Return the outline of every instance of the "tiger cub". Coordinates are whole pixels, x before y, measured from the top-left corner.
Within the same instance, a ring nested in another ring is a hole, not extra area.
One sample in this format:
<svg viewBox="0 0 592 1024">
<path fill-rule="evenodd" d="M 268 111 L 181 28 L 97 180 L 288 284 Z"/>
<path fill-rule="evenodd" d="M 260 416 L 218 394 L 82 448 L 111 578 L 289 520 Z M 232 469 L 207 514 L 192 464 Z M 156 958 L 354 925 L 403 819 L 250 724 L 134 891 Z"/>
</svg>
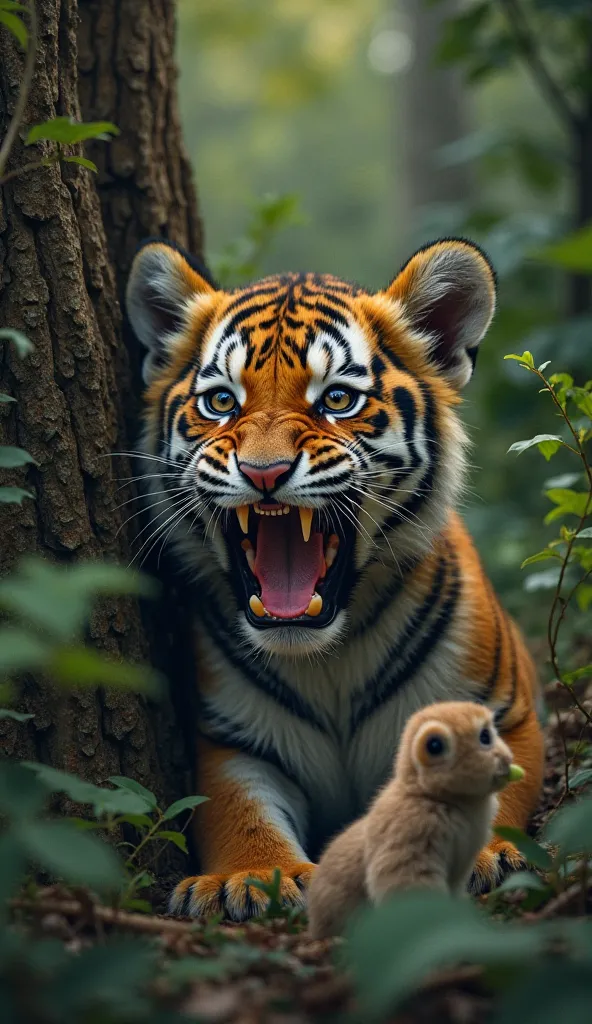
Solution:
<svg viewBox="0 0 592 1024">
<path fill-rule="evenodd" d="M 484 254 L 467 240 L 444 239 L 417 251 L 386 289 L 373 293 L 329 275 L 290 272 L 227 291 L 216 287 L 204 267 L 167 241 L 148 240 L 134 258 L 127 291 L 127 312 L 136 335 L 145 346 L 145 423 L 142 460 L 154 543 L 169 543 L 195 584 L 195 661 L 201 708 L 197 732 L 197 791 L 211 798 L 195 814 L 195 832 L 202 873 L 182 880 L 171 893 L 171 912 L 192 916 L 223 913 L 237 921 L 261 912 L 267 896 L 245 881 L 253 875 L 267 881 L 281 868 L 281 897 L 287 905 L 302 906 L 317 854 L 331 836 L 363 812 L 388 775 L 405 722 L 418 708 L 442 700 L 475 700 L 495 708 L 497 727 L 526 773 L 523 781 L 502 792 L 497 822 L 523 827 L 540 794 L 544 746 L 535 711 L 536 673 L 520 633 L 499 604 L 455 507 L 463 484 L 467 439 L 458 415 L 461 390 L 468 382 L 495 308 L 495 276 Z M 471 884 L 474 891 L 485 891 L 522 860 L 513 845 L 496 837 L 480 854 Z"/>
</svg>

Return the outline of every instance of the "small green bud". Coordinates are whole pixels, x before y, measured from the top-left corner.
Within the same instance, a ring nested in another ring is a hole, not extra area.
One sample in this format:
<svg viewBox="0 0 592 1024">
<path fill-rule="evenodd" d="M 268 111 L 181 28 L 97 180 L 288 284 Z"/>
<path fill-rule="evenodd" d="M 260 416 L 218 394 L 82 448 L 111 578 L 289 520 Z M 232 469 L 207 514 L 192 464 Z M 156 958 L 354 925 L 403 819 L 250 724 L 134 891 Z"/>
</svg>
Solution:
<svg viewBox="0 0 592 1024">
<path fill-rule="evenodd" d="M 525 772 L 523 768 L 517 764 L 511 764 L 510 767 L 508 777 L 509 782 L 516 782 L 520 780 L 525 776 Z"/>
</svg>

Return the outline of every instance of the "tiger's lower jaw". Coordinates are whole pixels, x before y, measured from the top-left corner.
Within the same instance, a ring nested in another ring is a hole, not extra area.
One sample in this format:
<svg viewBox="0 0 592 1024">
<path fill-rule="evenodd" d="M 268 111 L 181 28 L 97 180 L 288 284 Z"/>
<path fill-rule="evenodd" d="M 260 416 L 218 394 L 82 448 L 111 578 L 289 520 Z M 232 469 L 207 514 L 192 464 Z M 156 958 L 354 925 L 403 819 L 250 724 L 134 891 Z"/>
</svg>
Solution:
<svg viewBox="0 0 592 1024">
<path fill-rule="evenodd" d="M 246 618 L 241 614 L 239 628 L 243 639 L 256 650 L 266 653 L 280 655 L 284 657 L 299 658 L 313 654 L 316 656 L 331 653 L 339 644 L 347 624 L 347 612 L 340 610 L 330 624 L 321 629 L 310 629 L 305 626 L 284 626 L 280 624 L 269 630 L 254 629 Z"/>
</svg>

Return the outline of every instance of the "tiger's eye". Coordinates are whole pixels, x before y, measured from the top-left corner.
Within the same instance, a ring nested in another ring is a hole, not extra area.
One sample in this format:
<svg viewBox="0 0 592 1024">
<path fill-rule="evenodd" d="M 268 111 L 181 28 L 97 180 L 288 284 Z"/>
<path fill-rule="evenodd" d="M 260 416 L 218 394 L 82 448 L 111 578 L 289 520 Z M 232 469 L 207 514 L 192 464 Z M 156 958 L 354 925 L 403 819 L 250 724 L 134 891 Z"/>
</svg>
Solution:
<svg viewBox="0 0 592 1024">
<path fill-rule="evenodd" d="M 322 403 L 329 411 L 340 412 L 347 411 L 353 405 L 355 398 L 354 394 L 350 390 L 339 388 L 332 388 L 325 392 L 322 399 Z"/>
<path fill-rule="evenodd" d="M 224 415 L 233 411 L 236 405 L 236 401 L 235 397 L 231 392 L 224 390 L 217 390 L 208 393 L 205 397 L 206 404 L 210 410 L 215 413 Z"/>
</svg>

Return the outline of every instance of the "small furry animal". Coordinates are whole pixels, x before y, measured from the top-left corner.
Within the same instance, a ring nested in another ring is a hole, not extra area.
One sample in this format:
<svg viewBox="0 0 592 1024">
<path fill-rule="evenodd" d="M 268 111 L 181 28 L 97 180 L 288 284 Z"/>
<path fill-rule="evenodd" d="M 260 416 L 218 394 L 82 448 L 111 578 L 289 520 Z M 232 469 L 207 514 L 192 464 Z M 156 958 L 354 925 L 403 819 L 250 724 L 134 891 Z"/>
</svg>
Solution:
<svg viewBox="0 0 592 1024">
<path fill-rule="evenodd" d="M 512 752 L 496 731 L 492 710 L 473 702 L 444 702 L 424 708 L 410 717 L 403 734 L 392 777 L 377 795 L 367 813 L 329 843 L 310 885 L 308 900 L 310 934 L 317 939 L 339 934 L 352 911 L 365 902 L 378 903 L 394 890 L 428 888 L 459 895 L 465 892 L 476 858 L 491 837 L 491 825 L 497 810 L 497 791 L 523 776 L 523 770 L 512 763 Z"/>
</svg>

